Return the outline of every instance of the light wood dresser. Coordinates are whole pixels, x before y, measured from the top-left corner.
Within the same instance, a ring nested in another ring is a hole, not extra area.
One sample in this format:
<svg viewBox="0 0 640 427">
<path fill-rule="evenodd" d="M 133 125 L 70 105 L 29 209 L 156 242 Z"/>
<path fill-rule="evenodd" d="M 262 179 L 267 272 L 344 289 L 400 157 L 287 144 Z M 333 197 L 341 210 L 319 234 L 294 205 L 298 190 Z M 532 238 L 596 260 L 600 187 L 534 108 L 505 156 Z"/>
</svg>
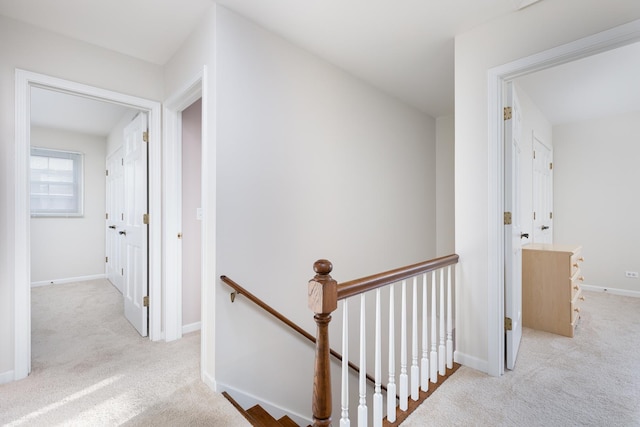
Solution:
<svg viewBox="0 0 640 427">
<path fill-rule="evenodd" d="M 579 302 L 584 300 L 580 284 L 584 279 L 581 274 L 581 265 L 584 260 L 581 254 L 581 246 L 546 244 L 530 244 L 522 247 L 522 304 L 523 326 L 566 336 L 573 337 L 575 328 L 580 316 Z"/>
</svg>

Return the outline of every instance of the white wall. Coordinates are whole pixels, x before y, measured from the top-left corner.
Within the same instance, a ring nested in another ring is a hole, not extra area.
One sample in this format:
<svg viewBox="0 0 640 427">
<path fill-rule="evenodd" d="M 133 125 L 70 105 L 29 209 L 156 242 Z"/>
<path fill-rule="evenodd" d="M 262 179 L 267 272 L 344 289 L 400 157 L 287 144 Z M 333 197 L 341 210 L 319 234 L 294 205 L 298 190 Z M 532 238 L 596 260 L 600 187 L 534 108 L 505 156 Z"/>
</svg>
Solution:
<svg viewBox="0 0 640 427">
<path fill-rule="evenodd" d="M 488 234 L 489 190 L 489 174 L 488 109 L 489 101 L 487 73 L 490 69 L 633 20 L 640 17 L 640 8 L 634 0 L 614 0 L 605 4 L 597 0 L 558 0 L 540 2 L 524 9 L 488 23 L 456 37 L 455 44 L 455 124 L 456 146 L 455 156 L 456 210 L 455 232 L 456 236 L 456 251 L 461 258 L 456 277 L 457 312 L 456 329 L 456 343 L 459 359 L 468 365 L 484 371 L 489 369 L 488 327 L 490 314 L 487 309 L 490 295 L 489 268 L 496 262 L 487 251 L 490 240 L 497 237 Z"/>
<path fill-rule="evenodd" d="M 310 332 L 316 329 L 307 305 L 307 281 L 313 277 L 312 265 L 316 259 L 327 258 L 334 263 L 334 279 L 342 281 L 432 258 L 436 253 L 436 175 L 435 120 L 384 95 L 336 68 L 220 7 L 217 22 L 216 142 L 217 148 L 217 273 L 228 275 Z M 240 297 L 231 305 L 228 288 L 220 284 L 216 308 L 216 380 L 268 397 L 308 415 L 313 373 L 313 348 L 282 328 Z M 297 384 L 301 380 L 309 383 L 303 392 L 287 386 L 289 380 Z"/>
<path fill-rule="evenodd" d="M 0 16 L 0 113 L 0 207 L 0 227 L 3 236 L 0 240 L 0 382 L 13 380 L 14 353 L 13 330 L 13 310 L 14 222 L 14 200 L 15 182 L 14 178 L 15 92 L 15 67 L 141 97 L 158 100 L 162 99 L 162 71 L 160 67 L 85 43 L 77 41 L 5 18 Z"/>
<path fill-rule="evenodd" d="M 191 325 L 201 322 L 201 270 L 202 266 L 201 255 L 201 221 L 197 217 L 197 210 L 201 208 L 201 140 L 202 106 L 200 99 L 182 112 L 182 255 L 183 259 L 182 272 L 182 326 Z"/>
<path fill-rule="evenodd" d="M 436 123 L 436 214 L 437 222 L 436 226 L 437 240 L 437 255 L 442 256 L 451 254 L 455 252 L 455 184 L 454 179 L 455 125 L 454 116 L 438 117 Z"/>
<path fill-rule="evenodd" d="M 105 158 L 106 138 L 98 136 L 47 128 L 31 127 L 31 146 L 80 152 L 84 154 L 84 216 L 76 218 L 67 218 L 37 217 L 31 218 L 31 279 L 32 283 L 57 281 L 61 279 L 69 279 L 87 276 L 104 275 L 105 245 Z"/>
<path fill-rule="evenodd" d="M 640 221 L 640 199 L 638 195 L 640 147 L 640 112 L 582 122 L 554 126 L 554 191 L 555 219 L 554 241 L 558 243 L 582 245 L 585 259 L 582 271 L 587 285 L 640 293 L 640 279 L 625 278 L 625 271 L 640 271 Z"/>
</svg>

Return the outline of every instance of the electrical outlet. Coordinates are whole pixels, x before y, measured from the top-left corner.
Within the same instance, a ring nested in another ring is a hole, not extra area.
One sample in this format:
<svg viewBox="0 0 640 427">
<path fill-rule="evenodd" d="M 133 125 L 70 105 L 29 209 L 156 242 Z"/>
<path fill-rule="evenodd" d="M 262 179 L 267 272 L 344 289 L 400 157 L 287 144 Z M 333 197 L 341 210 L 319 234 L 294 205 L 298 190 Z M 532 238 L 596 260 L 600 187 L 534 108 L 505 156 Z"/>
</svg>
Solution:
<svg viewBox="0 0 640 427">
<path fill-rule="evenodd" d="M 626 271 L 625 274 L 626 277 L 629 278 L 639 278 L 639 274 L 638 272 Z"/>
</svg>

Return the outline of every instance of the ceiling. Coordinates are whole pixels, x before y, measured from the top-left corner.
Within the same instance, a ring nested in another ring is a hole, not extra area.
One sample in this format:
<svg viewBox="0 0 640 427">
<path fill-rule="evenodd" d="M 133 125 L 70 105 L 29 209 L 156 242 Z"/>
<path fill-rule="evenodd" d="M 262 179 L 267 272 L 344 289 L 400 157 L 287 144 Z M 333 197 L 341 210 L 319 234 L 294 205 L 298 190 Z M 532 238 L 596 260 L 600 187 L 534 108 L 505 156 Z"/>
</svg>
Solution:
<svg viewBox="0 0 640 427">
<path fill-rule="evenodd" d="M 65 130 L 106 137 L 115 126 L 130 109 L 124 106 L 40 88 L 31 88 L 31 126 L 37 126 Z"/>
<path fill-rule="evenodd" d="M 638 80 L 640 75 L 640 43 L 635 43 L 538 72 L 516 79 L 517 84 L 523 89 L 550 122 L 554 125 L 576 122 L 625 113 L 640 111 L 640 84 Z"/>
<path fill-rule="evenodd" d="M 387 0 L 329 0 L 306 2 L 298 0 L 218 0 L 219 3 L 369 83 L 434 117 L 453 114 L 454 108 L 454 36 L 496 18 L 519 11 L 523 6 L 538 7 L 535 0 L 404 0 L 400 2 Z M 181 45 L 213 0 L 55 0 L 0 0 L 0 14 L 74 38 L 160 65 L 166 63 Z M 629 60 L 640 56 L 636 51 L 629 53 L 607 52 L 602 64 L 594 57 L 518 79 L 520 83 L 554 124 L 574 119 L 580 114 L 602 114 L 593 107 L 610 108 L 612 103 L 630 105 L 632 96 L 639 85 L 628 77 L 640 75 L 636 64 L 629 64 Z M 576 68 L 588 63 L 591 68 Z M 605 94 L 612 102 L 604 101 Z M 603 63 L 609 64 L 606 72 Z"/>
</svg>

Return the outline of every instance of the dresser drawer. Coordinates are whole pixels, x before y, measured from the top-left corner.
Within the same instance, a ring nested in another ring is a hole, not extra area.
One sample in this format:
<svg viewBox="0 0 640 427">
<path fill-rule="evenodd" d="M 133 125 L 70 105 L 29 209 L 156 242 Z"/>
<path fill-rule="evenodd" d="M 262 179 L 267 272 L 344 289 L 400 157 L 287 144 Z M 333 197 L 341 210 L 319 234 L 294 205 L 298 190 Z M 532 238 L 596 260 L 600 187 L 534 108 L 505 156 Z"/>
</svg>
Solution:
<svg viewBox="0 0 640 427">
<path fill-rule="evenodd" d="M 573 330 L 575 328 L 576 324 L 580 317 L 580 303 L 583 299 L 581 290 L 579 290 L 571 302 L 571 325 Z M 573 331 L 572 331 L 571 336 L 573 336 Z"/>
</svg>

